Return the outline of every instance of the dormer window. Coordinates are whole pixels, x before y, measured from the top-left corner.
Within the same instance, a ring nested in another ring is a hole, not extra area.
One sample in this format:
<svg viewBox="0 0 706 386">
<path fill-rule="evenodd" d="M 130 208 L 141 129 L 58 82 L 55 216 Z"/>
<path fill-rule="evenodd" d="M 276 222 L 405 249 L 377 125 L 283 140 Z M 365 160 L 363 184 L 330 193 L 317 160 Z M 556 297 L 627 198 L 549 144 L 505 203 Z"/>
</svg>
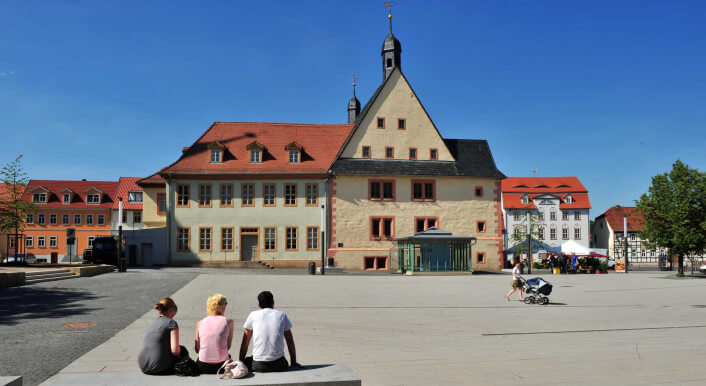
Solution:
<svg viewBox="0 0 706 386">
<path fill-rule="evenodd" d="M 523 204 L 527 204 L 529 203 L 529 199 L 528 195 L 524 195 L 521 200 Z"/>
<path fill-rule="evenodd" d="M 256 141 L 254 141 L 245 148 L 250 151 L 250 163 L 262 163 L 263 155 L 263 151 L 266 149 L 263 145 Z"/>
<path fill-rule="evenodd" d="M 86 197 L 86 203 L 89 204 L 100 204 L 100 194 L 87 194 Z"/>
<path fill-rule="evenodd" d="M 571 195 L 567 195 L 565 199 L 565 202 L 569 204 L 573 202 L 573 199 Z"/>
<path fill-rule="evenodd" d="M 68 193 L 64 193 L 62 196 L 62 203 L 67 205 L 71 203 L 71 194 Z"/>
<path fill-rule="evenodd" d="M 218 142 L 213 142 L 215 143 L 212 143 L 208 146 L 210 158 L 210 163 L 222 163 L 223 159 L 224 150 L 225 148 L 222 144 Z"/>
<path fill-rule="evenodd" d="M 47 194 L 45 193 L 34 193 L 33 196 L 33 202 L 36 203 L 46 203 L 47 201 Z"/>
<path fill-rule="evenodd" d="M 221 163 L 222 161 L 222 150 L 220 149 L 211 149 L 210 154 L 210 163 Z"/>
<path fill-rule="evenodd" d="M 301 154 L 303 147 L 296 142 L 291 142 L 291 143 L 285 146 L 285 150 L 287 150 L 289 155 L 289 163 L 292 164 L 299 164 L 301 161 Z"/>
<path fill-rule="evenodd" d="M 134 203 L 138 203 L 143 201 L 143 193 L 140 191 L 130 191 L 128 194 L 128 202 Z"/>
<path fill-rule="evenodd" d="M 253 163 L 261 163 L 262 161 L 262 151 L 258 149 L 254 149 L 250 151 L 250 162 Z"/>
<path fill-rule="evenodd" d="M 300 161 L 300 154 L 299 150 L 290 150 L 289 153 L 289 163 L 294 164 L 298 164 Z"/>
</svg>

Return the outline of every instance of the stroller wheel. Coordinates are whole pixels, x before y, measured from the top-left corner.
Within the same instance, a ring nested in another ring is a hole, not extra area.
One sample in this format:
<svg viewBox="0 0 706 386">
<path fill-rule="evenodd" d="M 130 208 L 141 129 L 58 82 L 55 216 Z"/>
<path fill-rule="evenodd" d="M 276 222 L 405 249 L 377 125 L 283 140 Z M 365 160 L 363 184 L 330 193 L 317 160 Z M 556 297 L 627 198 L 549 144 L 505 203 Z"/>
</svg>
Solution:
<svg viewBox="0 0 706 386">
<path fill-rule="evenodd" d="M 542 298 L 538 299 L 538 304 L 542 305 L 546 305 L 550 302 L 549 301 L 548 297 L 540 297 Z"/>
<path fill-rule="evenodd" d="M 528 296 L 524 298 L 525 305 L 526 304 L 533 304 L 537 301 L 536 300 L 534 296 Z"/>
</svg>

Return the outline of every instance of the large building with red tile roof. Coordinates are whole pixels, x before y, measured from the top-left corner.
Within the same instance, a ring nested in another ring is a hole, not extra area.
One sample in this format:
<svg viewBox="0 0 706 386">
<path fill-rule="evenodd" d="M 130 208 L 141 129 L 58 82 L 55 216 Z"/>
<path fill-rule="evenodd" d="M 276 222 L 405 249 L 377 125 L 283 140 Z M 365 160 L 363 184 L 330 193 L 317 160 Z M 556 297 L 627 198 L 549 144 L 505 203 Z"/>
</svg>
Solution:
<svg viewBox="0 0 706 386">
<path fill-rule="evenodd" d="M 511 235 L 525 225 L 527 213 L 533 215 L 536 220 L 540 222 L 539 231 L 540 241 L 552 247 L 558 247 L 567 241 L 572 240 L 585 247 L 590 247 L 590 212 L 591 206 L 588 190 L 576 176 L 566 176 L 564 177 L 508 177 L 502 181 L 502 200 L 504 221 L 506 232 L 506 249 L 514 246 Z M 508 256 L 508 260 L 515 257 Z"/>
<path fill-rule="evenodd" d="M 91 247 L 93 239 L 99 236 L 107 236 L 111 234 L 111 211 L 116 202 L 118 182 L 112 181 L 94 181 L 38 180 L 30 180 L 25 191 L 25 199 L 34 203 L 38 210 L 27 214 L 25 221 L 24 238 L 24 252 L 34 254 L 37 258 L 52 261 L 52 257 L 59 262 L 81 260 L 84 250 Z M 67 245 L 67 229 L 75 229 L 75 243 Z"/>
<path fill-rule="evenodd" d="M 190 147 L 185 147 L 177 160 L 153 175 L 137 182 L 145 191 L 145 218 L 147 227 L 157 229 L 163 222 L 167 237 L 166 257 L 170 264 L 196 264 L 206 262 L 219 262 L 260 260 L 276 267 L 303 266 L 310 261 L 320 259 L 322 244 L 321 232 L 324 228 L 327 208 L 326 180 L 337 153 L 353 125 L 250 122 L 214 122 Z"/>
<path fill-rule="evenodd" d="M 628 257 L 630 262 L 637 263 L 643 262 L 648 263 L 657 262 L 659 257 L 668 255 L 666 248 L 649 248 L 640 238 L 639 233 L 642 229 L 642 214 L 638 211 L 636 207 L 630 207 L 617 205 L 610 208 L 595 219 L 592 231 L 592 238 L 596 247 L 607 249 L 610 257 L 621 258 L 624 253 L 625 237 L 625 233 L 627 234 L 628 246 Z M 627 228 L 624 226 L 627 222 Z"/>
</svg>

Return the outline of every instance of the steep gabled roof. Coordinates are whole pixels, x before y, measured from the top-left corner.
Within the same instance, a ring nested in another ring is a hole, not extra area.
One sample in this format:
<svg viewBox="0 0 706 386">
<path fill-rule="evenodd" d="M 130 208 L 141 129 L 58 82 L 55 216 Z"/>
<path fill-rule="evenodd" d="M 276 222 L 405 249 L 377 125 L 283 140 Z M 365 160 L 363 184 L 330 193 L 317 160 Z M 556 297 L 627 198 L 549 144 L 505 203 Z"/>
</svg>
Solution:
<svg viewBox="0 0 706 386">
<path fill-rule="evenodd" d="M 643 226 L 643 220 L 641 212 L 638 211 L 636 207 L 625 207 L 617 205 L 610 208 L 604 213 L 597 217 L 597 219 L 604 217 L 614 232 L 624 232 L 624 216 L 627 216 L 627 232 L 636 232 L 642 230 Z"/>
<path fill-rule="evenodd" d="M 399 67 L 395 67 L 388 77 L 387 76 L 383 83 L 378 87 L 359 114 L 356 118 L 355 124 L 354 126 L 343 143 L 340 147 L 336 155 L 335 160 L 339 159 L 342 153 L 352 138 L 354 134 L 358 129 L 361 123 L 385 87 L 396 72 L 399 72 L 402 79 L 406 82 L 425 114 L 436 131 L 437 135 L 441 138 L 443 138 L 420 99 L 414 90 L 411 84 L 407 79 Z"/>
<path fill-rule="evenodd" d="M 587 192 L 586 188 L 576 176 L 566 176 L 562 177 L 509 177 L 502 181 L 502 192 L 509 192 L 542 193 L 542 192 L 553 193 L 564 193 Z"/>
<path fill-rule="evenodd" d="M 163 177 L 168 174 L 175 175 L 196 175 L 289 174 L 324 174 L 328 172 L 341 145 L 350 132 L 353 126 L 348 124 L 314 124 L 251 122 L 216 122 L 172 164 L 160 170 L 158 174 Z M 222 163 L 210 163 L 208 145 L 217 142 L 221 143 L 226 148 Z M 259 142 L 266 149 L 263 155 L 262 163 L 254 164 L 250 163 L 248 145 Z M 293 141 L 303 147 L 299 164 L 289 164 L 288 152 L 284 148 Z M 141 185 L 158 183 L 154 175 L 140 181 Z"/>
</svg>

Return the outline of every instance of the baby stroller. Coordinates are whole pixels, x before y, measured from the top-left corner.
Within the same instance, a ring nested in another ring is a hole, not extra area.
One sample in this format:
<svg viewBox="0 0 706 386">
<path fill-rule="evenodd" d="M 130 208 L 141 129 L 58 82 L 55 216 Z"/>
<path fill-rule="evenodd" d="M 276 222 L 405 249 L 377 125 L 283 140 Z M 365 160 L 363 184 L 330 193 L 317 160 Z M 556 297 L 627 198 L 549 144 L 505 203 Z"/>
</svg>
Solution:
<svg viewBox="0 0 706 386">
<path fill-rule="evenodd" d="M 550 283 L 544 280 L 540 277 L 530 279 L 526 280 L 524 284 L 523 289 L 527 294 L 524 298 L 524 302 L 527 304 L 536 304 L 545 305 L 549 303 L 548 295 L 550 295 L 553 287 Z"/>
</svg>

